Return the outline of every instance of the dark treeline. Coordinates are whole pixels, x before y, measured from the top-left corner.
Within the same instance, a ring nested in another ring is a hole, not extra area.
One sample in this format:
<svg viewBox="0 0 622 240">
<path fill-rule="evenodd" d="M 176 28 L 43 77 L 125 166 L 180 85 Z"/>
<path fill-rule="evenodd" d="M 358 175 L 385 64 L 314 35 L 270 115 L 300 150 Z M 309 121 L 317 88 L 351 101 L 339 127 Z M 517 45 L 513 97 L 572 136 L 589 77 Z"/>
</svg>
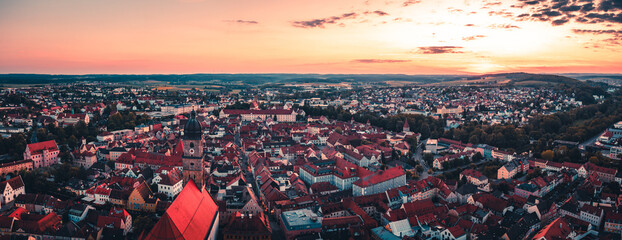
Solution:
<svg viewBox="0 0 622 240">
<path fill-rule="evenodd" d="M 81 143 L 81 138 L 85 138 L 88 141 L 96 141 L 96 137 L 99 132 L 93 125 L 88 125 L 81 121 L 76 124 L 64 127 L 58 127 L 51 124 L 37 129 L 37 140 L 41 142 L 49 140 L 55 140 L 61 151 L 60 158 L 64 160 L 68 158 L 68 151 L 80 145 Z M 15 159 L 22 159 L 23 153 L 32 136 L 33 131 L 26 133 L 15 134 L 8 138 L 0 138 L 0 155 L 8 154 Z"/>
<path fill-rule="evenodd" d="M 26 136 L 23 132 L 18 134 L 13 134 L 8 138 L 0 137 L 0 155 L 8 154 L 11 157 L 15 159 L 21 159 L 27 144 L 26 140 Z"/>
<path fill-rule="evenodd" d="M 468 122 L 455 129 L 445 130 L 445 120 L 419 115 L 410 115 L 402 114 L 386 117 L 381 117 L 376 113 L 365 111 L 353 114 L 340 107 L 330 106 L 324 109 L 315 107 L 303 106 L 302 108 L 309 116 L 317 116 L 322 115 L 342 121 L 348 121 L 353 119 L 358 122 L 364 123 L 368 121 L 374 126 L 397 132 L 401 131 L 404 121 L 408 121 L 412 131 L 421 133 L 421 139 L 444 137 L 475 144 L 482 143 L 505 149 L 521 152 L 532 150 L 538 156 L 543 151 L 553 149 L 553 140 L 563 140 L 581 142 L 585 141 L 597 135 L 616 122 L 622 120 L 622 96 L 613 96 L 602 103 L 590 105 L 565 112 L 561 112 L 549 115 L 538 115 L 529 120 L 529 123 L 523 126 L 519 126 L 512 124 L 484 125 L 474 122 Z M 531 145 L 529 140 L 534 140 L 535 144 Z"/>
<path fill-rule="evenodd" d="M 559 139 L 571 141 L 585 141 L 606 129 L 618 121 L 622 120 L 622 97 L 616 96 L 606 100 L 600 104 L 591 105 L 565 112 L 561 112 L 550 115 L 539 115 L 529 121 L 529 124 L 524 127 L 526 131 L 532 139 L 541 139 L 552 140 Z"/>
<path fill-rule="evenodd" d="M 50 140 L 55 140 L 61 151 L 60 158 L 65 160 L 69 157 L 67 152 L 81 145 L 81 139 L 84 138 L 89 142 L 96 141 L 96 137 L 101 131 L 96 125 L 101 117 L 97 113 L 88 125 L 82 121 L 73 125 L 65 126 L 57 126 L 50 124 L 36 129 L 37 139 L 40 142 Z M 0 155 L 8 154 L 15 159 L 22 159 L 22 155 L 34 132 L 34 130 L 26 133 L 15 134 L 8 138 L 4 138 L 0 137 Z M 133 129 L 135 126 L 148 123 L 151 119 L 146 115 L 136 115 L 128 111 L 123 111 L 110 115 L 107 119 L 108 130 L 112 131 L 122 129 Z"/>
<path fill-rule="evenodd" d="M 499 124 L 490 126 L 491 125 L 484 125 L 474 122 L 469 122 L 457 128 L 446 131 L 444 135 L 445 137 L 461 141 L 467 143 L 478 144 L 482 143 L 497 147 L 514 151 L 521 152 L 529 150 L 529 139 L 524 130 L 515 126 L 510 124 L 504 125 Z"/>
<path fill-rule="evenodd" d="M 108 131 L 113 131 L 125 129 L 134 129 L 136 126 L 149 123 L 151 119 L 148 115 L 144 114 L 140 115 L 137 115 L 132 112 L 128 111 L 120 111 L 109 116 L 106 127 Z"/>
<path fill-rule="evenodd" d="M 387 117 L 382 117 L 374 113 L 367 111 L 363 111 L 353 114 L 339 106 L 340 107 L 329 106 L 325 108 L 321 108 L 308 106 L 304 106 L 300 108 L 308 115 L 313 116 L 325 116 L 331 119 L 335 119 L 341 121 L 349 121 L 353 119 L 358 122 L 365 123 L 369 121 L 372 126 L 379 127 L 386 130 L 400 132 L 402 129 L 405 121 L 408 121 L 411 131 L 421 133 L 421 138 L 423 139 L 431 137 L 433 138 L 437 138 L 442 136 L 444 129 L 444 121 L 421 115 L 398 114 L 398 115 Z"/>
</svg>

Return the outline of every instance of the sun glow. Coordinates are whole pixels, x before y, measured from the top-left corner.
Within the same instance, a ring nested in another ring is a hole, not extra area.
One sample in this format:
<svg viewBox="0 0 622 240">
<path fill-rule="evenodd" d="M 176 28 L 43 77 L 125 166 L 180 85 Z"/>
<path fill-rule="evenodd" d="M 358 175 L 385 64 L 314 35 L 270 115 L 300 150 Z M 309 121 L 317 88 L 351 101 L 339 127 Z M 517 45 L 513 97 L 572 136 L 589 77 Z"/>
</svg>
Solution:
<svg viewBox="0 0 622 240">
<path fill-rule="evenodd" d="M 249 0 L 230 1 L 162 0 L 155 4 L 149 0 L 98 2 L 71 0 L 52 2 L 44 0 L 24 0 L 20 1 L 0 1 L 0 34 L 0 72 L 81 73 L 167 73 L 232 72 L 413 73 L 451 73 L 503 71 L 548 71 L 568 69 L 572 71 L 593 71 L 594 67 L 606 72 L 622 72 L 622 49 L 620 36 L 602 31 L 621 28 L 620 24 L 608 23 L 586 25 L 573 20 L 559 26 L 552 26 L 550 21 L 517 20 L 516 16 L 529 10 L 510 7 L 520 1 L 464 1 L 444 0 L 398 1 L 367 1 L 363 4 L 354 0 L 335 1 L 327 0 L 307 1 L 303 4 L 282 0 L 253 1 Z"/>
</svg>

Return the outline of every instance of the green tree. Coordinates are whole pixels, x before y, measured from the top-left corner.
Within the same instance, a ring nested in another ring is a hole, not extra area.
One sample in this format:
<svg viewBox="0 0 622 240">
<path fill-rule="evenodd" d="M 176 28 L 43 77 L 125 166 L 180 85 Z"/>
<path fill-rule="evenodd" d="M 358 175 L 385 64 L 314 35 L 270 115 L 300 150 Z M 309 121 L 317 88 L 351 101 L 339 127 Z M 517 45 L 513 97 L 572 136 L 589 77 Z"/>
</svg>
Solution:
<svg viewBox="0 0 622 240">
<path fill-rule="evenodd" d="M 471 160 L 474 162 L 478 162 L 484 159 L 484 158 L 480 152 L 478 152 L 473 155 Z"/>
<path fill-rule="evenodd" d="M 143 215 L 139 215 L 134 219 L 133 224 L 133 232 L 136 234 L 140 234 L 144 231 L 147 231 L 144 233 L 148 233 L 149 230 L 152 229 L 155 224 L 155 223 L 149 216 Z"/>
<path fill-rule="evenodd" d="M 425 153 L 423 156 L 423 160 L 429 165 L 431 165 L 434 159 L 434 155 L 431 153 Z"/>
</svg>

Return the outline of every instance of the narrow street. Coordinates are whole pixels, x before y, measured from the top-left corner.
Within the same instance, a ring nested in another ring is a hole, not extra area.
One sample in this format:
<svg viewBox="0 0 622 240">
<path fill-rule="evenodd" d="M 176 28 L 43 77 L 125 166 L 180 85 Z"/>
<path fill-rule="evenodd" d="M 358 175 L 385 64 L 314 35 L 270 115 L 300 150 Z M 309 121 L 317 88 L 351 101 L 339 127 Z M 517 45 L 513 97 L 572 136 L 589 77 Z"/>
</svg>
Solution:
<svg viewBox="0 0 622 240">
<path fill-rule="evenodd" d="M 249 171 L 250 165 L 248 161 L 248 157 L 245 153 L 241 143 L 239 131 L 236 130 L 235 135 L 235 143 L 241 150 L 240 159 L 239 161 L 241 170 L 242 170 L 245 178 L 249 184 L 251 184 L 252 191 L 253 191 L 261 204 L 262 201 L 261 197 L 259 193 L 259 186 L 257 186 L 257 180 L 254 176 L 252 172 Z M 264 209 L 264 213 L 268 218 L 272 232 L 271 239 L 284 239 L 284 233 L 276 217 L 271 214 L 267 209 Z"/>
</svg>

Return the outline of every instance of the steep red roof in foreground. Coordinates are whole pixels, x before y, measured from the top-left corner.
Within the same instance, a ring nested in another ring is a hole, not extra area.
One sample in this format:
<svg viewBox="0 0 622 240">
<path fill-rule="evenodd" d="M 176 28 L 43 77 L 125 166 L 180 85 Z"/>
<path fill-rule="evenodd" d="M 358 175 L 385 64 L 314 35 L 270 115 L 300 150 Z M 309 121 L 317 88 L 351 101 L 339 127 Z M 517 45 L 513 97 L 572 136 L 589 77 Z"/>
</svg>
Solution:
<svg viewBox="0 0 622 240">
<path fill-rule="evenodd" d="M 204 239 L 210 232 L 214 226 L 218 211 L 218 207 L 207 191 L 203 191 L 199 190 L 193 181 L 189 181 L 185 187 L 151 231 L 144 239 Z"/>
<path fill-rule="evenodd" d="M 558 218 L 552 222 L 539 231 L 533 238 L 534 239 L 564 239 L 571 233 L 571 229 L 568 223 L 562 218 Z"/>
</svg>

